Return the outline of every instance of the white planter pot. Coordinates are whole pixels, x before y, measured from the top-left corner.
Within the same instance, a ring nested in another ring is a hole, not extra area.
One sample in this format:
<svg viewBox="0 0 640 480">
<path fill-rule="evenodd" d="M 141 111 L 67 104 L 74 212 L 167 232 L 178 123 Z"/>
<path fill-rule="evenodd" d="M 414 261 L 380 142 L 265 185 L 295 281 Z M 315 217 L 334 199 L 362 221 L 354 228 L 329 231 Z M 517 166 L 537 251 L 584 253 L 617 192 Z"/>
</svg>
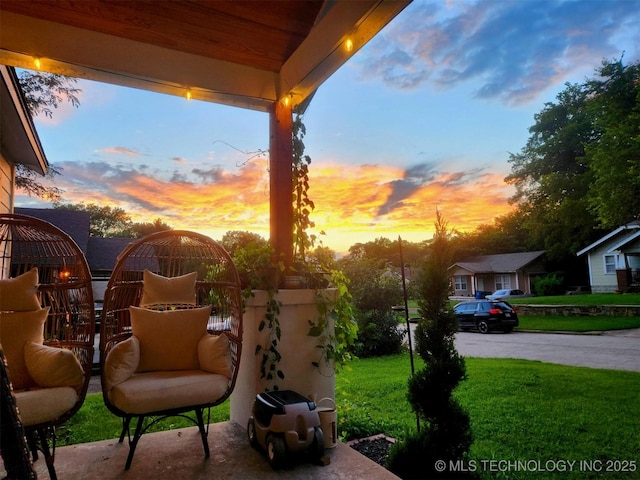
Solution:
<svg viewBox="0 0 640 480">
<path fill-rule="evenodd" d="M 321 350 L 317 348 L 319 338 L 307 336 L 310 327 L 309 322 L 317 320 L 316 291 L 311 289 L 280 290 L 276 298 L 282 302 L 279 318 L 281 330 L 281 338 L 277 348 L 283 358 L 277 367 L 284 373 L 285 378 L 274 381 L 280 390 L 293 390 L 303 395 L 319 399 L 327 397 L 335 400 L 335 376 L 332 368 L 317 368 L 311 363 L 320 361 Z M 266 291 L 254 291 L 254 296 L 247 300 L 243 321 L 243 341 L 241 361 L 236 385 L 231 397 L 231 420 L 243 426 L 247 424 L 256 395 L 267 388 L 273 389 L 274 382 L 268 382 L 260 377 L 261 355 L 255 355 L 256 345 L 264 345 L 268 334 L 266 327 L 261 333 L 257 328 L 264 318 L 268 297 Z M 337 291 L 332 289 L 322 291 L 323 296 L 332 302 L 336 300 Z M 330 321 L 330 334 L 333 335 L 333 323 Z"/>
</svg>

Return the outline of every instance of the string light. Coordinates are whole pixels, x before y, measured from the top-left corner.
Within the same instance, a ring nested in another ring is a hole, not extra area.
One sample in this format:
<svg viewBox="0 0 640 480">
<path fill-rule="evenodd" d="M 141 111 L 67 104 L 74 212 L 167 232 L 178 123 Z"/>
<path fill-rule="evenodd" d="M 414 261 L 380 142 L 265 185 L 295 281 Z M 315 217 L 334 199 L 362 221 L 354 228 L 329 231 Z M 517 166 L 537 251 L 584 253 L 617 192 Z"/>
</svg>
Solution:
<svg viewBox="0 0 640 480">
<path fill-rule="evenodd" d="M 192 98 L 192 94 L 190 89 L 187 89 L 186 94 L 185 92 L 185 97 L 187 101 L 191 100 Z"/>
<path fill-rule="evenodd" d="M 41 61 L 39 57 L 35 57 L 34 60 L 34 65 L 37 70 L 40 70 L 41 66 Z"/>
<path fill-rule="evenodd" d="M 345 45 L 345 50 L 350 53 L 351 52 L 353 51 L 354 46 L 353 42 L 351 38 L 347 38 L 344 45 Z"/>
</svg>

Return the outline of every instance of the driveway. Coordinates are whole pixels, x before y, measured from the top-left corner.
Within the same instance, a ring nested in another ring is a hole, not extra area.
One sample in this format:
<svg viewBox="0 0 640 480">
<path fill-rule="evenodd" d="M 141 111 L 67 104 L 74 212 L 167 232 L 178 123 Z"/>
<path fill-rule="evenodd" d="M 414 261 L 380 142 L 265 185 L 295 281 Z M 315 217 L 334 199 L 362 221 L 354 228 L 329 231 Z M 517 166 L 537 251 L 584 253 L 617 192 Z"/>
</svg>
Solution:
<svg viewBox="0 0 640 480">
<path fill-rule="evenodd" d="M 466 357 L 501 358 L 518 358 L 566 365 L 619 370 L 640 371 L 640 329 L 606 332 L 602 334 L 570 334 L 515 332 L 509 334 L 493 333 L 484 335 L 474 332 L 460 332 L 456 334 L 456 347 L 459 353 Z M 412 330 L 416 326 L 412 323 Z"/>
</svg>

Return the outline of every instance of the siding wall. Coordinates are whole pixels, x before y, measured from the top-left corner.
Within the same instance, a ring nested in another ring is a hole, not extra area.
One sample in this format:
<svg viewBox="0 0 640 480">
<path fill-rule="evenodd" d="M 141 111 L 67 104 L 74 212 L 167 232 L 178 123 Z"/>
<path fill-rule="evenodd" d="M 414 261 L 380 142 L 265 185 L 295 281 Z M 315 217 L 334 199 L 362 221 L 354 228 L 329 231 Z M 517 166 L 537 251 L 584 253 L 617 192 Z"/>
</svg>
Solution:
<svg viewBox="0 0 640 480">
<path fill-rule="evenodd" d="M 590 278 L 592 290 L 593 293 L 604 293 L 615 292 L 617 289 L 617 277 L 615 272 L 609 274 L 605 274 L 604 261 L 604 255 L 606 254 L 610 244 L 605 243 L 589 253 Z"/>
<path fill-rule="evenodd" d="M 0 155 L 0 213 L 9 213 L 13 212 L 13 187 L 12 189 L 14 174 L 15 171 L 13 165 L 10 164 L 1 153 Z"/>
</svg>

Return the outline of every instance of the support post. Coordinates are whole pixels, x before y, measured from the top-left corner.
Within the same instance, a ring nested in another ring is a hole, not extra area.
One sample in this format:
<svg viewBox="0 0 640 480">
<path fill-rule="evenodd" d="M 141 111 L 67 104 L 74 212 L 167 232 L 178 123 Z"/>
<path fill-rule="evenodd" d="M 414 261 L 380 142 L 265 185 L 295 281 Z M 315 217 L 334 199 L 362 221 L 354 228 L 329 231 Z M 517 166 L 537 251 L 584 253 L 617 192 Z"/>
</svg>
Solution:
<svg viewBox="0 0 640 480">
<path fill-rule="evenodd" d="M 285 106 L 281 101 L 273 104 L 269 112 L 270 120 L 270 239 L 278 260 L 282 261 L 287 269 L 293 264 L 293 218 L 292 185 L 293 180 L 292 167 L 292 140 L 293 130 L 292 109 L 290 104 Z"/>
</svg>

